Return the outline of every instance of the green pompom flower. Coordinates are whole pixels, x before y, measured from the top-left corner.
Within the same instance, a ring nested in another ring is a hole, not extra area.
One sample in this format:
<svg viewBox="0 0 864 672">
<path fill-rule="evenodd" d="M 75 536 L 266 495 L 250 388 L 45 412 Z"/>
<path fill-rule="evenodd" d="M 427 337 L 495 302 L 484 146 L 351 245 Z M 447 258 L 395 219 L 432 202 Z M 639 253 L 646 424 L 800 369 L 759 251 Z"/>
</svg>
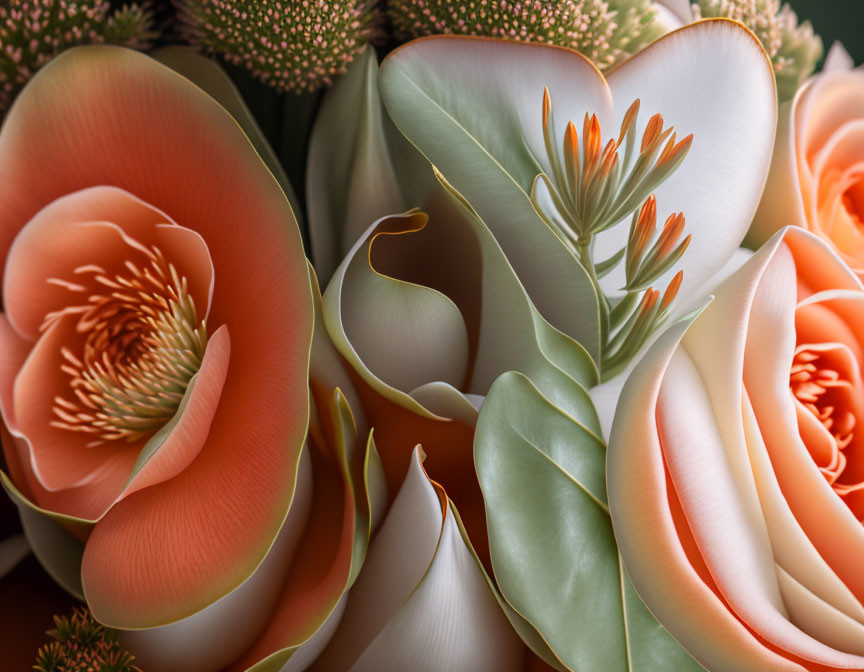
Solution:
<svg viewBox="0 0 864 672">
<path fill-rule="evenodd" d="M 229 63 L 246 68 L 260 81 L 281 91 L 312 91 L 323 85 L 330 85 L 335 76 L 342 74 L 374 33 L 375 25 L 372 0 L 358 0 L 338 2 L 329 0 L 275 0 L 268 2 L 253 0 L 175 0 L 179 15 L 181 35 L 191 44 L 207 52 L 222 55 Z"/>
<path fill-rule="evenodd" d="M 6 110 L 18 92 L 40 68 L 55 56 L 73 46 L 104 43 L 125 46 L 141 50 L 149 47 L 155 37 L 151 12 L 144 5 L 130 4 L 113 13 L 109 2 L 104 0 L 9 0 L 0 4 L 0 112 Z"/>
<path fill-rule="evenodd" d="M 823 46 L 820 38 L 815 34 L 809 20 L 799 24 L 797 16 L 788 5 L 780 6 L 780 0 L 699 0 L 693 6 L 694 18 L 725 17 L 739 21 L 753 31 L 772 60 L 778 89 L 778 97 L 781 101 L 790 99 L 801 84 L 814 70 L 823 53 Z"/>
<path fill-rule="evenodd" d="M 39 649 L 33 670 L 37 672 L 142 672 L 139 668 L 133 665 L 134 657 L 123 649 L 117 639 L 116 631 L 99 624 L 85 608 L 75 610 L 71 617 L 54 617 L 55 629 L 47 632 L 55 641 Z"/>
<path fill-rule="evenodd" d="M 663 32 L 655 23 L 655 12 L 650 0 L 494 0 L 471 0 L 464 2 L 452 2 L 448 0 L 390 0 L 389 11 L 396 32 L 403 39 L 435 34 L 477 35 L 565 46 L 579 51 L 602 69 L 639 50 Z"/>
</svg>

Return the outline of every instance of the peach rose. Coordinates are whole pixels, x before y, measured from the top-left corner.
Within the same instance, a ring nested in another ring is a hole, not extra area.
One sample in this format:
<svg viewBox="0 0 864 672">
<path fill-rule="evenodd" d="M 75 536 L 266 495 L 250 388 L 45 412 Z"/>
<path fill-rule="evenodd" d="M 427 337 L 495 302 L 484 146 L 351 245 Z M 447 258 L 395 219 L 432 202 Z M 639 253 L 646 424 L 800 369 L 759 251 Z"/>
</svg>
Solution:
<svg viewBox="0 0 864 672">
<path fill-rule="evenodd" d="M 627 382 L 614 421 L 607 459 L 610 510 L 624 561 L 633 582 L 651 612 L 709 670 L 864 670 L 864 525 L 864 381 L 864 286 L 833 252 L 814 235 L 794 227 L 777 234 L 717 290 L 715 299 L 690 324 L 678 323 L 655 344 Z"/>
<path fill-rule="evenodd" d="M 138 53 L 106 46 L 69 50 L 43 69 L 20 95 L 0 132 L 0 257 L 3 261 L 3 313 L 0 317 L 0 404 L 4 455 L 9 470 L 2 483 L 19 506 L 25 530 L 39 560 L 66 589 L 84 598 L 97 619 L 116 628 L 145 670 L 243 670 L 265 658 L 280 667 L 312 634 L 319 651 L 332 629 L 318 629 L 336 608 L 364 551 L 369 525 L 365 488 L 353 486 L 367 443 L 333 381 L 339 381 L 338 359 L 325 343 L 313 346 L 313 293 L 297 226 L 286 196 L 233 118 L 217 102 L 177 73 Z M 311 398 L 316 410 L 307 438 Z M 309 655 L 291 658 L 295 670 Z"/>
<path fill-rule="evenodd" d="M 755 248 L 783 226 L 792 225 L 803 227 L 823 239 L 860 277 L 864 272 L 864 139 L 864 70 L 851 68 L 851 59 L 836 45 L 829 57 L 824 71 L 805 83 L 790 102 L 781 105 L 773 161 L 763 197 L 747 239 L 747 244 Z"/>
</svg>

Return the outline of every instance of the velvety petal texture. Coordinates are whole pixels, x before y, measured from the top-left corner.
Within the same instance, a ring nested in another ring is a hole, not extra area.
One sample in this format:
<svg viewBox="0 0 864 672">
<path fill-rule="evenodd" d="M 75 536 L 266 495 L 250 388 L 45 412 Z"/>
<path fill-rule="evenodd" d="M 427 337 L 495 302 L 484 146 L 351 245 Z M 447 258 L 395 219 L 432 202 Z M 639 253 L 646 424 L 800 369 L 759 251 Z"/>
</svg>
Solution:
<svg viewBox="0 0 864 672">
<path fill-rule="evenodd" d="M 693 133 L 693 144 L 682 166 L 656 191 L 661 215 L 683 210 L 692 240 L 682 261 L 685 272 L 679 295 L 686 298 L 722 267 L 742 241 L 757 205 L 771 157 L 776 121 L 776 99 L 772 67 L 757 39 L 737 22 L 712 19 L 676 30 L 603 76 L 592 64 L 575 52 L 540 45 L 465 37 L 441 36 L 416 40 L 392 52 L 381 65 L 380 88 L 387 109 L 397 126 L 467 199 L 491 229 L 538 309 L 551 323 L 580 342 L 596 357 L 599 344 L 592 286 L 580 274 L 581 266 L 539 215 L 529 197 L 540 172 L 550 173 L 543 132 L 544 114 L 560 139 L 569 120 L 580 125 L 585 115 L 596 115 L 604 137 L 615 137 L 626 112 L 637 98 L 642 102 L 637 130 L 641 134 L 651 115 L 659 112 L 681 137 Z M 628 227 L 619 225 L 596 240 L 596 260 L 609 258 L 622 247 Z M 622 286 L 623 268 L 603 279 L 604 287 L 616 292 Z M 551 96 L 551 110 L 544 111 L 544 86 Z"/>
<path fill-rule="evenodd" d="M 794 98 L 780 106 L 776 147 L 765 192 L 747 239 L 747 244 L 755 248 L 783 226 L 792 225 L 803 227 L 820 237 L 860 276 L 864 271 L 864 238 L 860 229 L 864 214 L 864 182 L 861 177 L 864 166 L 864 71 L 860 68 L 853 69 L 851 60 L 840 45 L 831 50 L 822 73 L 814 76 L 799 89 Z"/>
<path fill-rule="evenodd" d="M 840 670 L 864 668 L 864 613 L 860 575 L 851 569 L 864 555 L 862 524 L 848 495 L 857 483 L 860 454 L 854 434 L 845 434 L 862 413 L 855 397 L 862 393 L 859 340 L 864 333 L 859 316 L 864 290 L 852 272 L 815 236 L 792 227 L 776 235 L 717 289 L 715 298 L 694 320 L 675 325 L 651 349 L 625 385 L 611 433 L 607 461 L 610 508 L 624 562 L 637 590 L 661 623 L 708 669 L 777 670 Z M 809 317 L 815 308 L 820 309 L 818 324 Z"/>
<path fill-rule="evenodd" d="M 345 615 L 331 643 L 311 669 L 331 672 L 401 669 L 433 672 L 439 670 L 515 671 L 523 669 L 523 646 L 495 598 L 479 562 L 466 545 L 457 515 L 442 490 L 429 480 L 422 468 L 420 447 L 415 450 L 404 482 L 370 550 L 366 565 L 349 597 Z"/>
<path fill-rule="evenodd" d="M 379 219 L 361 238 L 337 270 L 324 295 L 324 321 L 338 351 L 351 366 L 368 420 L 375 429 L 376 444 L 382 459 L 390 493 L 395 493 L 404 478 L 414 446 L 421 442 L 428 457 L 426 466 L 431 478 L 442 485 L 461 513 L 470 536 L 482 558 L 486 558 L 485 526 L 480 492 L 473 474 L 471 444 L 476 413 L 471 400 L 484 395 L 495 377 L 509 370 L 520 370 L 588 427 L 597 425 L 586 391 L 598 378 L 590 357 L 577 343 L 553 328 L 539 315 L 493 236 L 464 199 L 436 172 L 436 185 L 424 211 Z"/>
<path fill-rule="evenodd" d="M 312 300 L 300 237 L 286 196 L 237 123 L 223 107 L 183 77 L 143 55 L 114 47 L 71 49 L 42 69 L 18 98 L 0 133 L 0 254 L 4 261 L 2 338 L 4 342 L 0 381 L 8 476 L 3 485 L 34 515 L 50 514 L 84 543 L 79 573 L 90 608 L 102 622 L 125 629 L 163 626 L 203 614 L 206 622 L 222 599 L 232 601 L 236 588 L 256 582 L 265 559 L 279 568 L 263 592 L 274 596 L 290 552 L 267 555 L 281 545 L 288 518 L 303 530 L 302 496 L 294 494 L 309 409 L 308 368 L 313 319 Z M 51 423 L 51 405 L 67 382 L 60 369 L 85 339 L 75 308 L 106 286 L 119 294 L 118 276 L 139 272 L 156 257 L 176 275 L 210 333 L 206 351 L 173 418 L 151 437 L 84 447 L 87 438 Z M 242 652 L 259 633 L 240 631 L 199 668 L 218 669 Z M 69 572 L 52 560 L 61 538 L 33 530 L 44 564 Z"/>
</svg>

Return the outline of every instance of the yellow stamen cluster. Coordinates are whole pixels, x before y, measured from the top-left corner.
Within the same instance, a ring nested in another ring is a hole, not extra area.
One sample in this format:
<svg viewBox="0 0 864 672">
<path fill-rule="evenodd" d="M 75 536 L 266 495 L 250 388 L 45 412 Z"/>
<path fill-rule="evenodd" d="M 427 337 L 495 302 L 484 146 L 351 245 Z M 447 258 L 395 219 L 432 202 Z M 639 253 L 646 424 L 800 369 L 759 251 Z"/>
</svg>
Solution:
<svg viewBox="0 0 864 672">
<path fill-rule="evenodd" d="M 610 66 L 627 55 L 634 53 L 657 37 L 661 32 L 655 24 L 655 12 L 650 0 L 508 0 L 470 0 L 462 3 L 449 0 L 389 0 L 387 10 L 398 35 L 403 38 L 440 34 L 475 35 L 564 46 L 577 50 L 602 68 Z"/>
<path fill-rule="evenodd" d="M 92 445 L 119 439 L 135 441 L 155 431 L 172 418 L 180 404 L 190 380 L 199 370 L 207 342 L 206 323 L 200 321 L 185 278 L 179 276 L 174 266 L 166 261 L 158 248 L 148 249 L 149 263 L 142 269 L 130 261 L 125 262 L 126 273 L 110 275 L 101 267 L 90 265 L 74 269 L 77 275 L 87 276 L 105 291 L 89 296 L 84 305 L 73 306 L 47 316 L 42 329 L 46 329 L 63 315 L 75 315 L 77 332 L 85 336 L 80 353 L 63 347 L 61 370 L 69 376 L 70 396 L 55 398 L 53 426 L 93 436 Z M 64 281 L 53 281 L 74 291 L 83 291 L 83 285 Z"/>
<path fill-rule="evenodd" d="M 695 19 L 705 18 L 724 17 L 739 21 L 752 30 L 762 44 L 772 61 L 778 88 L 778 96 L 782 101 L 791 98 L 800 85 L 814 70 L 823 53 L 822 41 L 814 32 L 810 23 L 806 21 L 799 24 L 797 16 L 788 5 L 781 6 L 780 0 L 699 0 L 692 6 Z"/>
<path fill-rule="evenodd" d="M 572 121 L 566 125 L 562 143 L 557 142 L 550 93 L 545 89 L 542 103 L 542 122 L 545 147 L 550 173 L 537 175 L 530 195 L 537 211 L 579 259 L 594 283 L 601 301 L 601 335 L 603 339 L 603 360 L 600 365 L 607 377 L 620 370 L 665 319 L 681 284 L 683 273 L 679 271 L 669 283 L 662 297 L 651 286 L 680 260 L 692 238 L 688 235 L 682 239 L 685 221 L 683 213 L 671 214 L 658 234 L 656 225 L 657 205 L 653 193 L 677 168 L 688 154 L 693 138 L 691 134 L 678 142 L 674 128 L 666 128 L 661 115 L 655 114 L 649 120 L 639 140 L 636 132 L 640 102 L 637 98 L 626 112 L 618 136 L 604 143 L 598 118 L 586 113 L 580 135 Z M 632 213 L 632 221 L 626 246 L 610 258 L 595 264 L 592 254 L 594 236 L 618 224 Z M 625 262 L 624 297 L 612 298 L 605 296 L 599 286 L 599 279 L 619 265 L 623 258 Z"/>
<path fill-rule="evenodd" d="M 355 0 L 340 2 L 329 0 L 273 0 L 266 2 L 255 0 L 176 0 L 181 35 L 192 44 L 208 52 L 222 55 L 228 63 L 248 69 L 258 80 L 278 90 L 299 93 L 331 84 L 334 77 L 343 73 L 376 30 L 374 8 L 375 3 L 370 0 Z"/>
</svg>

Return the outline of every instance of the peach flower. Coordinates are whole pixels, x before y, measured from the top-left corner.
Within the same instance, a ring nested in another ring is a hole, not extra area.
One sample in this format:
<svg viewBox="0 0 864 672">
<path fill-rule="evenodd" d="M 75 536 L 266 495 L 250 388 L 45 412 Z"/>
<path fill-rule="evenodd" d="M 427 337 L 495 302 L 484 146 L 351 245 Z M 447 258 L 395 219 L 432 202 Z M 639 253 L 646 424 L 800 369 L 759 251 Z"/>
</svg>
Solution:
<svg viewBox="0 0 864 672">
<path fill-rule="evenodd" d="M 121 635 L 145 670 L 243 670 L 265 658 L 280 666 L 312 635 L 319 650 L 332 630 L 318 628 L 334 613 L 365 549 L 370 520 L 365 488 L 352 485 L 368 444 L 335 386 L 339 383 L 338 359 L 324 342 L 313 346 L 313 294 L 297 226 L 286 196 L 233 118 L 218 103 L 181 76 L 141 54 L 110 46 L 70 50 L 45 67 L 21 94 L 5 120 L 0 139 L 0 257 L 3 261 L 3 313 L 0 317 L 0 401 L 3 446 L 8 472 L 2 483 L 17 504 L 34 552 L 49 572 L 71 592 L 84 598 L 99 621 L 127 631 Z M 311 398 L 316 410 L 307 438 Z"/>
<path fill-rule="evenodd" d="M 784 225 L 795 225 L 807 229 L 826 241 L 860 277 L 864 272 L 864 139 L 864 70 L 851 68 L 851 58 L 836 44 L 827 58 L 825 70 L 805 83 L 791 101 L 781 105 L 773 160 L 766 188 L 747 240 L 748 245 L 756 247 Z"/>
<path fill-rule="evenodd" d="M 830 249 L 813 234 L 791 227 L 778 234 L 718 288 L 715 299 L 689 324 L 681 321 L 658 340 L 628 380 L 615 417 L 607 457 L 610 508 L 622 556 L 635 587 L 658 620 L 709 670 L 864 670 L 864 525 L 864 381 L 864 286 Z"/>
</svg>

